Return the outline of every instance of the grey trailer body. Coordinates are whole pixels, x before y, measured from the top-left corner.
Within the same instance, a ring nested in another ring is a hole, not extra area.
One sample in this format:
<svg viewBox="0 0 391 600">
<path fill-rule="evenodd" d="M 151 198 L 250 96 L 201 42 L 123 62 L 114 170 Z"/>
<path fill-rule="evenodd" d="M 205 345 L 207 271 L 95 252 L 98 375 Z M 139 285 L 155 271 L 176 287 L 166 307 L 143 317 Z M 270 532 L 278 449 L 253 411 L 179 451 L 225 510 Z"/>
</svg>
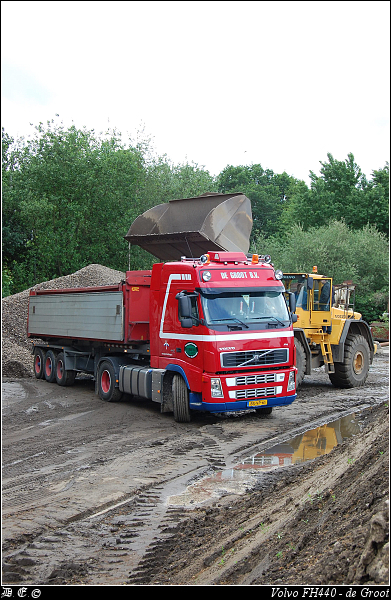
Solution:
<svg viewBox="0 0 391 600">
<path fill-rule="evenodd" d="M 30 296 L 28 331 L 29 336 L 45 337 L 86 339 L 116 341 L 122 341 L 124 337 L 124 318 L 123 295 L 122 291 L 98 292 L 64 293 Z"/>
</svg>

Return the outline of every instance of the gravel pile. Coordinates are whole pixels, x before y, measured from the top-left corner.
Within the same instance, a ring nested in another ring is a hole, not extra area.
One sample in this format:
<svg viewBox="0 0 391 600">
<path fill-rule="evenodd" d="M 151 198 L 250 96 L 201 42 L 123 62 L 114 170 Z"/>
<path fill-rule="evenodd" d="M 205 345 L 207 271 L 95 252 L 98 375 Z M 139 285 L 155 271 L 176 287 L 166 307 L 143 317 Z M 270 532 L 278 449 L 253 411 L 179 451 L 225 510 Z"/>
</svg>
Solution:
<svg viewBox="0 0 391 600">
<path fill-rule="evenodd" d="M 33 377 L 33 362 L 31 352 L 32 340 L 27 338 L 27 313 L 30 288 L 22 292 L 2 299 L 2 375 L 9 377 Z M 84 287 L 116 284 L 125 278 L 125 273 L 96 264 L 92 264 L 72 274 L 38 284 L 30 289 L 56 289 Z"/>
</svg>

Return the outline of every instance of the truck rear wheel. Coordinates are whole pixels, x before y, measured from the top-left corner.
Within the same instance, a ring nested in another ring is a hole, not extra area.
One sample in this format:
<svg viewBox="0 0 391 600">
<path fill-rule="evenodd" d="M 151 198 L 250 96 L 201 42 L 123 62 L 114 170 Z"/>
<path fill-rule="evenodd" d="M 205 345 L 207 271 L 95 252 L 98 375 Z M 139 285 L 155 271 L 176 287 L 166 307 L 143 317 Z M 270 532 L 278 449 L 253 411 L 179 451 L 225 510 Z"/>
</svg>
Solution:
<svg viewBox="0 0 391 600">
<path fill-rule="evenodd" d="M 296 365 L 297 369 L 296 384 L 297 389 L 302 382 L 304 378 L 306 369 L 306 356 L 304 348 L 301 342 L 295 337 L 294 341 L 296 350 Z"/>
<path fill-rule="evenodd" d="M 370 360 L 370 353 L 368 344 L 364 336 L 356 334 L 349 334 L 346 339 L 344 353 L 344 363 L 335 363 L 335 373 L 329 373 L 330 382 L 336 387 L 345 388 L 351 388 L 364 385 L 368 375 Z"/>
<path fill-rule="evenodd" d="M 172 386 L 173 398 L 173 407 L 174 417 L 175 421 L 180 422 L 190 422 L 191 418 L 190 416 L 189 399 L 188 389 L 184 380 L 180 375 L 176 374 L 173 378 Z"/>
<path fill-rule="evenodd" d="M 45 355 L 44 351 L 42 349 L 38 348 L 35 352 L 34 359 L 34 374 L 37 379 L 40 379 L 44 378 L 44 373 Z"/>
<path fill-rule="evenodd" d="M 114 385 L 116 381 L 114 368 L 112 364 L 108 361 L 104 361 L 100 366 L 98 372 L 98 392 L 100 397 L 104 400 L 110 402 L 115 402 L 120 400 L 122 396 L 122 392 Z"/>
<path fill-rule="evenodd" d="M 65 370 L 65 360 L 64 353 L 60 352 L 57 357 L 56 364 L 56 381 L 58 385 L 65 386 L 71 385 L 74 383 L 76 375 L 76 371 L 72 370 Z"/>
<path fill-rule="evenodd" d="M 50 383 L 55 381 L 56 377 L 56 372 L 55 367 L 56 361 L 56 357 L 53 351 L 49 349 L 46 353 L 44 364 L 44 376 L 46 380 L 46 381 L 51 382 Z"/>
</svg>

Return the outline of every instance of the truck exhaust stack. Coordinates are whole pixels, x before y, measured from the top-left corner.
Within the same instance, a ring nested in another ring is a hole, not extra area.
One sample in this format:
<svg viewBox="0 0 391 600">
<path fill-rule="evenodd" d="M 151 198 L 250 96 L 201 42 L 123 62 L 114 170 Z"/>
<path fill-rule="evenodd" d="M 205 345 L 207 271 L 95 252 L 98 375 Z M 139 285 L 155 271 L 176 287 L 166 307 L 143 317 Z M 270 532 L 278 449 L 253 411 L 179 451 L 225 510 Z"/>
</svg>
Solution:
<svg viewBox="0 0 391 600">
<path fill-rule="evenodd" d="M 230 194 L 212 194 L 208 193 L 197 197 L 173 200 L 151 208 L 135 219 L 125 238 L 130 244 L 139 246 L 162 261 L 179 260 L 181 256 L 198 257 L 210 251 L 248 252 L 252 222 L 251 202 L 246 196 L 240 193 Z"/>
</svg>

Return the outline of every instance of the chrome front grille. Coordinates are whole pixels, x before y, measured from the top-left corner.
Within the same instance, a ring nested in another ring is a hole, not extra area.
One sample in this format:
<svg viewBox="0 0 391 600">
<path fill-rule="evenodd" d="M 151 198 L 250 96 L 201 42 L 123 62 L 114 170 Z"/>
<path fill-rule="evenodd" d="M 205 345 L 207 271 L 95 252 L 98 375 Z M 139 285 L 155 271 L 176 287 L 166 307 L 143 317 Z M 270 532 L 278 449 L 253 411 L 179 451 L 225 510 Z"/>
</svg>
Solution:
<svg viewBox="0 0 391 600">
<path fill-rule="evenodd" d="M 252 399 L 266 397 L 271 396 L 275 396 L 278 392 L 278 388 L 272 387 L 267 387 L 265 388 L 255 388 L 243 390 L 236 390 L 235 395 L 236 399 Z"/>
<path fill-rule="evenodd" d="M 241 376 L 235 378 L 235 385 L 237 386 L 252 385 L 256 385 L 268 383 L 275 383 L 275 373 L 269 373 L 267 374 L 260 374 L 248 376 Z"/>
<path fill-rule="evenodd" d="M 255 350 L 240 352 L 227 352 L 221 353 L 221 365 L 225 368 L 233 368 L 261 366 L 267 366 L 279 364 L 283 364 L 288 362 L 288 349 L 284 348 L 279 349 L 263 350 Z"/>
</svg>

